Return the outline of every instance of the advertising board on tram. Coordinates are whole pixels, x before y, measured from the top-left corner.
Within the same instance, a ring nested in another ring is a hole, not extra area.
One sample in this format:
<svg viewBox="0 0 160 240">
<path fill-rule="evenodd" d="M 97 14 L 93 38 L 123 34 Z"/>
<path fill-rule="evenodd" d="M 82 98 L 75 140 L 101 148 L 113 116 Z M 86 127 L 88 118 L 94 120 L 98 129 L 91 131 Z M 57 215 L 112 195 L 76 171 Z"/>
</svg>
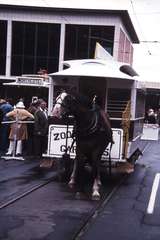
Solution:
<svg viewBox="0 0 160 240">
<path fill-rule="evenodd" d="M 49 126 L 48 143 L 48 148 L 47 155 L 59 158 L 60 157 L 66 152 L 69 153 L 71 158 L 74 158 L 76 153 L 76 145 L 75 141 L 73 144 L 72 131 L 73 133 L 73 126 L 71 125 L 68 126 L 68 130 L 66 125 L 51 125 Z M 113 128 L 113 138 L 115 143 L 112 145 L 111 152 L 111 158 L 116 161 L 120 161 L 122 158 L 122 154 L 123 134 L 123 130 L 121 129 Z M 110 145 L 108 145 L 101 159 L 109 157 L 108 156 L 108 154 L 110 150 Z"/>
</svg>

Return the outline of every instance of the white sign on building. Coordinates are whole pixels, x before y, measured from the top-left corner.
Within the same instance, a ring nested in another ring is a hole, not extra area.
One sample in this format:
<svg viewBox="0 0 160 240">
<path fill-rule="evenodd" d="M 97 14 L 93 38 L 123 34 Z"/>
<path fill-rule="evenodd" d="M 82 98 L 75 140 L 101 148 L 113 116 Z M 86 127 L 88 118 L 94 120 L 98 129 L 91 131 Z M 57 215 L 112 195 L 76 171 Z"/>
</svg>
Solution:
<svg viewBox="0 0 160 240">
<path fill-rule="evenodd" d="M 67 130 L 67 126 L 65 125 L 51 125 L 49 126 L 48 143 L 48 148 L 47 155 L 55 157 L 62 157 L 62 156 L 66 151 L 66 149 L 68 154 L 69 152 L 71 158 L 75 157 L 76 151 L 76 143 L 72 144 L 73 141 L 72 136 L 73 126 L 71 125 L 68 126 L 68 132 Z M 112 160 L 119 161 L 122 159 L 122 153 L 123 135 L 123 131 L 124 130 L 120 129 L 113 128 L 113 138 L 115 143 L 112 146 L 111 152 L 111 156 Z M 110 143 L 109 145 L 106 149 L 102 157 L 103 158 L 107 158 L 108 156 L 108 152 L 110 149 Z M 67 149 L 66 148 L 67 145 Z"/>
</svg>

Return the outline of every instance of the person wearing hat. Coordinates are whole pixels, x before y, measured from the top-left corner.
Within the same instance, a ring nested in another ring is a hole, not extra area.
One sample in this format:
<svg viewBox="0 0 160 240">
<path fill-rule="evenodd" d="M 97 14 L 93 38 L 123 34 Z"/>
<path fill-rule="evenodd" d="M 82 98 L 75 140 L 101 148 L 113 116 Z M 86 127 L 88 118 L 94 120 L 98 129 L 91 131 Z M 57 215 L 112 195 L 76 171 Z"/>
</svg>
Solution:
<svg viewBox="0 0 160 240">
<path fill-rule="evenodd" d="M 7 151 L 6 155 L 13 155 L 15 140 L 17 144 L 15 154 L 18 156 L 22 155 L 22 141 L 27 139 L 28 138 L 27 127 L 26 123 L 22 123 L 22 121 L 26 120 L 27 118 L 34 119 L 34 116 L 29 111 L 25 110 L 25 107 L 23 101 L 19 101 L 16 105 L 14 110 L 5 115 L 13 120 L 15 120 L 15 122 L 11 124 L 11 127 L 9 136 L 10 142 L 8 152 Z"/>
</svg>

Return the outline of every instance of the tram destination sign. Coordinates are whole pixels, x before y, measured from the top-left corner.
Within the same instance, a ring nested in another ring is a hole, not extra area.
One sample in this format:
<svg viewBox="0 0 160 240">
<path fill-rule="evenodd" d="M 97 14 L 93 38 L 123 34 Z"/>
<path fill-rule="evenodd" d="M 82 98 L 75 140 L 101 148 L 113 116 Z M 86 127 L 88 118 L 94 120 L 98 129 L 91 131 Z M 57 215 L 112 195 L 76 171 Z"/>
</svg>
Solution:
<svg viewBox="0 0 160 240">
<path fill-rule="evenodd" d="M 68 126 L 68 132 L 67 130 L 67 126 L 65 125 L 50 125 L 49 128 L 48 140 L 48 144 L 47 155 L 55 157 L 62 157 L 62 156 L 66 151 L 67 149 L 67 153 L 70 153 L 70 157 L 73 158 L 75 157 L 76 151 L 76 143 L 72 144 L 73 141 L 72 136 L 73 126 L 71 125 Z M 123 134 L 123 130 L 121 129 L 112 128 L 113 132 L 113 138 L 115 143 L 113 145 L 111 151 L 111 156 L 112 160 L 117 161 L 123 160 L 122 159 L 122 152 Z M 108 158 L 108 153 L 110 150 L 110 145 L 109 145 L 104 152 L 102 159 L 104 158 L 104 159 Z"/>
<path fill-rule="evenodd" d="M 42 86 L 44 81 L 43 82 L 43 78 L 37 78 L 33 77 L 35 78 L 25 77 L 19 77 L 16 79 L 16 83 L 19 84 L 31 85 Z"/>
</svg>

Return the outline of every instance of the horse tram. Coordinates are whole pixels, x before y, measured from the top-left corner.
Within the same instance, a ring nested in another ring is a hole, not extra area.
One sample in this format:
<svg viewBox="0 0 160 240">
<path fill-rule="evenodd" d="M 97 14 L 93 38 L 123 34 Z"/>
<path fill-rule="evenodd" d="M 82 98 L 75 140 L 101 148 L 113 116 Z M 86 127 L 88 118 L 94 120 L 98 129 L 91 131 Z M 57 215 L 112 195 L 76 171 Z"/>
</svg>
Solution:
<svg viewBox="0 0 160 240">
<path fill-rule="evenodd" d="M 93 192 L 92 198 L 99 198 L 99 165 L 105 161 L 110 175 L 113 167 L 120 167 L 124 166 L 125 171 L 129 173 L 134 171 L 134 164 L 141 154 L 145 146 L 145 142 L 141 141 L 145 112 L 145 90 L 139 79 L 138 75 L 130 65 L 117 62 L 108 55 L 107 59 L 94 59 L 72 60 L 64 62 L 64 70 L 49 74 L 50 78 L 49 97 L 49 106 L 50 118 L 49 123 L 48 146 L 46 157 L 51 157 L 51 159 L 63 159 L 66 172 L 71 174 L 70 184 L 71 184 L 76 170 L 78 175 L 79 187 L 83 182 L 83 178 L 79 169 L 83 168 L 82 160 L 78 160 L 83 158 L 91 164 L 94 169 Z M 101 116 L 95 117 L 94 108 L 94 104 L 100 106 L 97 112 L 104 112 L 109 115 L 112 132 L 112 140 L 103 136 L 97 135 L 89 137 L 89 141 L 87 143 L 89 123 L 92 132 L 96 126 L 96 122 L 95 118 L 104 118 Z M 90 100 L 90 105 L 92 102 L 92 109 L 86 117 L 84 113 L 89 104 L 84 101 L 85 97 Z M 74 165 L 72 175 L 70 171 L 70 165 L 68 159 L 73 159 Z M 76 140 L 73 140 L 73 129 L 76 121 Z M 90 146 L 89 142 L 92 142 L 93 138 L 97 139 L 93 144 L 94 147 Z M 84 96 L 77 98 L 77 95 Z M 88 120 L 90 115 L 91 122 Z M 101 138 L 104 140 L 101 143 Z M 81 139 L 81 134 L 83 135 Z"/>
</svg>

